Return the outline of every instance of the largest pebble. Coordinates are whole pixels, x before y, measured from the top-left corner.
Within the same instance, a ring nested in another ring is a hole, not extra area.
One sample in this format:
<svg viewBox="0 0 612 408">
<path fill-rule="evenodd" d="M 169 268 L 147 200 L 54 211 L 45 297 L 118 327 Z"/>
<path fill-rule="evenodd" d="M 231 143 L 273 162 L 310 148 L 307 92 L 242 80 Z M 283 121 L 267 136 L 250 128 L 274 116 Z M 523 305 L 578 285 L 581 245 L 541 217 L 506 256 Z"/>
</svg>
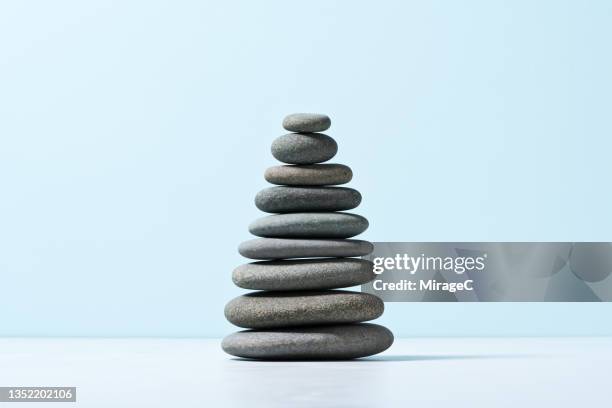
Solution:
<svg viewBox="0 0 612 408">
<path fill-rule="evenodd" d="M 232 334 L 223 339 L 222 346 L 223 350 L 232 355 L 245 358 L 283 360 L 328 359 L 350 359 L 368 356 L 382 352 L 392 345 L 394 338 L 392 333 L 383 326 L 367 323 L 360 324 L 338 325 L 285 329 L 255 330 L 248 330 Z"/>
</svg>

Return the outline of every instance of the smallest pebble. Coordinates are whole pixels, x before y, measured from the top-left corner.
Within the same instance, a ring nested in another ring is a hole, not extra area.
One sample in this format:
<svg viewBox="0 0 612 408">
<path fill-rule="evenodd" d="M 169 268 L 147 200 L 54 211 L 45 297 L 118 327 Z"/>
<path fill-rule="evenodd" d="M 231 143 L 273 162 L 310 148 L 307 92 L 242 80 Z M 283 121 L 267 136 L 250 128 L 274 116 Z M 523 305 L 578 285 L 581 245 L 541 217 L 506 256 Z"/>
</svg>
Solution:
<svg viewBox="0 0 612 408">
<path fill-rule="evenodd" d="M 331 120 L 327 115 L 312 113 L 296 113 L 286 116 L 283 122 L 283 128 L 289 131 L 294 132 L 310 133 L 315 132 L 321 132 L 330 128 L 331 124 Z"/>
</svg>

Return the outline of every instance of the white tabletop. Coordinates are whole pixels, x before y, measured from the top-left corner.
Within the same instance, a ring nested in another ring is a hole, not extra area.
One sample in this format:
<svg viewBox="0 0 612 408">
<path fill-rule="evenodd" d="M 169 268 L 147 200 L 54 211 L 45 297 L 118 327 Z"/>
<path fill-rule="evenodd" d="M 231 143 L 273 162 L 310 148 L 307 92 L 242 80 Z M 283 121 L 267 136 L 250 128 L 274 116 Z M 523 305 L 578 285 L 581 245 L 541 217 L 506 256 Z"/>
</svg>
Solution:
<svg viewBox="0 0 612 408">
<path fill-rule="evenodd" d="M 245 406 L 252 407 L 289 406 L 320 407 L 324 406 L 481 407 L 544 407 L 609 406 L 610 371 L 612 367 L 612 338 L 560 338 L 400 339 L 385 353 L 362 360 L 339 362 L 264 362 L 233 359 L 220 350 L 219 340 L 193 339 L 23 339 L 0 339 L 0 386 L 78 386 L 77 403 L 54 403 L 52 407 L 188 407 Z M 18 407 L 37 406 L 42 403 L 19 403 Z"/>
</svg>

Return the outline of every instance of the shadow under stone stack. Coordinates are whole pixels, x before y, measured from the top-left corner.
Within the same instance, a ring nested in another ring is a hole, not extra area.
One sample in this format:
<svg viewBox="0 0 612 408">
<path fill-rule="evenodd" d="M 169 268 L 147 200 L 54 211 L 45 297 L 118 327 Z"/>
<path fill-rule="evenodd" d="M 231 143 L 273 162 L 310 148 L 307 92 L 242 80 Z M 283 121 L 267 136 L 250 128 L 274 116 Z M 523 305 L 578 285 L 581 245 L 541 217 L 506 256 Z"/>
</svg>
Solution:
<svg viewBox="0 0 612 408">
<path fill-rule="evenodd" d="M 319 164 L 334 157 L 338 149 L 335 139 L 321 133 L 332 125 L 328 116 L 317 114 L 295 114 L 285 117 L 282 127 L 292 132 L 276 139 L 271 146 L 274 158 L 289 165 L 271 167 L 265 171 L 265 180 L 277 186 L 264 189 L 256 195 L 255 204 L 262 211 L 275 214 L 255 220 L 249 227 L 251 233 L 261 238 L 248 241 L 240 245 L 239 252 L 245 257 L 261 261 L 243 265 L 235 269 L 232 276 L 234 283 L 241 288 L 259 290 L 234 299 L 225 306 L 225 317 L 232 323 L 248 330 L 229 335 L 223 340 L 222 347 L 227 353 L 241 357 L 260 359 L 343 359 L 363 357 L 381 352 L 393 343 L 393 334 L 380 325 L 361 323 L 378 318 L 383 312 L 385 306 L 379 298 L 370 294 L 336 289 L 359 285 L 374 280 L 373 266 L 370 261 L 354 258 L 372 253 L 373 245 L 367 241 L 348 239 L 366 230 L 369 222 L 362 216 L 343 212 L 357 207 L 362 199 L 360 193 L 352 188 L 330 186 L 348 183 L 352 177 L 351 168 L 340 164 Z"/>
</svg>

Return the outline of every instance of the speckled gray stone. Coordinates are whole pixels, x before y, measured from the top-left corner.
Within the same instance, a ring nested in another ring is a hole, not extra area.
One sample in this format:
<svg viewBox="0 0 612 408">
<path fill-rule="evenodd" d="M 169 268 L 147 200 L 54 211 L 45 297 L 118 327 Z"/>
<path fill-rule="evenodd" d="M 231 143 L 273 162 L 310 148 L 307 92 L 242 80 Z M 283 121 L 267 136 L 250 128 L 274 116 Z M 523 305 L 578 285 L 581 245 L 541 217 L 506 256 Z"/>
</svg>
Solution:
<svg viewBox="0 0 612 408">
<path fill-rule="evenodd" d="M 242 288 L 257 290 L 280 291 L 325 289 L 344 288 L 363 284 L 374 279 L 373 266 L 372 262 L 366 260 L 346 258 L 328 258 L 324 259 L 296 260 L 255 262 L 243 265 L 233 270 L 232 279 L 235 285 Z"/>
<path fill-rule="evenodd" d="M 262 211 L 272 213 L 307 212 L 312 211 L 338 211 L 349 210 L 357 207 L 360 203 L 362 198 L 360 193 L 352 188 L 340 187 L 305 187 L 277 186 L 267 188 L 258 192 L 255 198 L 255 205 Z"/>
<path fill-rule="evenodd" d="M 282 126 L 285 129 L 292 132 L 303 132 L 307 133 L 312 132 L 321 132 L 330 128 L 331 124 L 331 120 L 327 115 L 312 113 L 297 113 L 289 115 L 284 118 Z"/>
<path fill-rule="evenodd" d="M 248 258 L 264 260 L 298 258 L 329 257 L 351 257 L 367 255 L 373 251 L 373 246 L 370 242 L 361 240 L 339 239 L 301 239 L 279 238 L 259 238 L 244 242 L 239 246 L 238 250 L 241 255 Z"/>
<path fill-rule="evenodd" d="M 338 147 L 334 139 L 322 133 L 291 133 L 279 137 L 273 141 L 271 148 L 272 155 L 279 161 L 290 164 L 314 164 L 324 162 L 331 159 L 337 153 Z"/>
<path fill-rule="evenodd" d="M 279 238 L 349 238 L 364 232 L 368 226 L 368 221 L 363 217 L 355 214 L 343 213 L 324 212 L 320 213 L 293 213 L 267 216 L 256 220 L 250 224 L 249 231 L 254 235 L 262 237 Z"/>
<path fill-rule="evenodd" d="M 353 323 L 371 320 L 380 316 L 384 310 L 384 305 L 381 299 L 371 294 L 346 291 L 328 291 L 274 292 L 257 292 L 244 295 L 231 300 L 225 307 L 225 316 L 228 321 L 239 327 L 257 329 L 343 323 Z"/>
<path fill-rule="evenodd" d="M 222 342 L 222 347 L 225 352 L 238 357 L 268 360 L 319 360 L 350 359 L 364 357 L 379 353 L 387 349 L 392 345 L 394 338 L 392 333 L 384 327 L 374 324 L 362 323 L 356 324 L 286 329 L 256 330 L 248 330 L 232 334 L 224 338 Z"/>
<path fill-rule="evenodd" d="M 337 185 L 347 183 L 351 180 L 353 175 L 350 167 L 340 164 L 313 164 L 311 165 L 289 165 L 275 166 L 268 168 L 265 172 L 264 177 L 269 183 L 280 185 L 309 186 Z"/>
</svg>

